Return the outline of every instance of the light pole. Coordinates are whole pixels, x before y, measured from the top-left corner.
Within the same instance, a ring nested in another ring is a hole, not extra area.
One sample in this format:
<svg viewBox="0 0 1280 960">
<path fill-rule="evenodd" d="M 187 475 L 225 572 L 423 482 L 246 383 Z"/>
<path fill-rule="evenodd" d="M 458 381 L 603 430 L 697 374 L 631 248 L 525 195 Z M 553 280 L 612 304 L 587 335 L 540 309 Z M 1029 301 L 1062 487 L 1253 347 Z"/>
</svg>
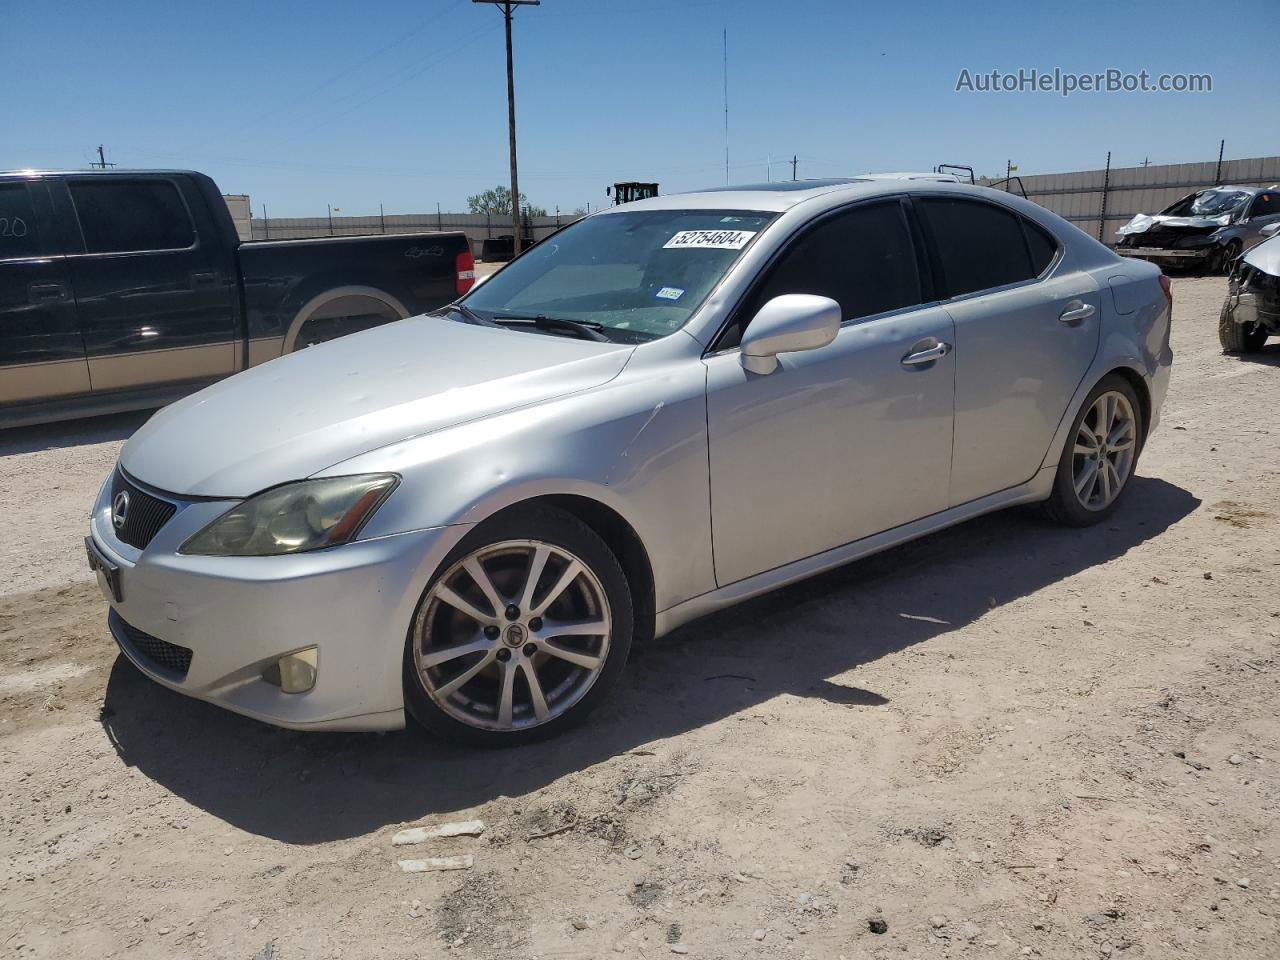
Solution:
<svg viewBox="0 0 1280 960">
<path fill-rule="evenodd" d="M 521 222 L 518 181 L 513 60 L 512 47 L 512 20 L 515 7 L 525 5 L 540 5 L 540 0 L 473 0 L 473 2 L 493 4 L 499 7 L 504 17 L 505 24 L 508 108 L 513 236 L 513 257 L 520 252 Z"/>
</svg>

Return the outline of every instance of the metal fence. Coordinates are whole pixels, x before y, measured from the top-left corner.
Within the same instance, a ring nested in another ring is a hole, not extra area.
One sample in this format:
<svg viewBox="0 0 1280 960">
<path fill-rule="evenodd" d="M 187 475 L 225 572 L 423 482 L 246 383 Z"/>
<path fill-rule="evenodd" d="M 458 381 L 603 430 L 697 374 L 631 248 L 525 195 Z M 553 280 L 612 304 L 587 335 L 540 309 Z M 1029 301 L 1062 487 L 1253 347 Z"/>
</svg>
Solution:
<svg viewBox="0 0 1280 960">
<path fill-rule="evenodd" d="M 436 214 L 415 214 L 379 215 L 360 217 L 344 216 L 300 218 L 254 218 L 250 221 L 252 241 L 378 234 L 394 234 L 462 231 L 466 233 L 474 254 L 479 258 L 483 241 L 487 238 L 512 235 L 510 215 L 465 214 L 444 212 Z M 525 237 L 539 240 L 577 219 L 576 215 L 566 215 L 525 218 Z"/>
<path fill-rule="evenodd" d="M 1280 156 L 1194 163 L 1155 165 L 1024 176 L 1021 181 L 1028 198 L 1067 219 L 1086 232 L 1112 246 L 1115 241 L 1115 230 L 1139 213 L 1157 213 L 1189 193 L 1213 185 L 1269 186 L 1280 182 Z"/>
</svg>

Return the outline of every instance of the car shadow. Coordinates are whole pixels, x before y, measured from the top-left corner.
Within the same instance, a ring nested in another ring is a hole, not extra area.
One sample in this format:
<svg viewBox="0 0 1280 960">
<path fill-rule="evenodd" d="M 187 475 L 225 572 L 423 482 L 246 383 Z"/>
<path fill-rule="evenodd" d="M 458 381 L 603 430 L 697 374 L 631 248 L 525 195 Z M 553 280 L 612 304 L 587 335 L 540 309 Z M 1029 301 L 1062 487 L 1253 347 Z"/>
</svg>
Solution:
<svg viewBox="0 0 1280 960">
<path fill-rule="evenodd" d="M 1258 352 L 1237 354 L 1232 357 L 1240 362 L 1274 366 L 1280 366 L 1280 342 L 1271 342 L 1264 345 Z"/>
<path fill-rule="evenodd" d="M 616 696 L 583 726 L 549 742 L 511 750 L 477 750 L 452 746 L 413 729 L 389 734 L 304 734 L 270 727 L 170 692 L 144 678 L 121 656 L 110 674 L 101 720 L 122 759 L 184 799 L 243 830 L 289 843 L 307 844 L 362 835 L 391 824 L 480 805 L 499 797 L 527 794 L 596 763 L 753 708 L 780 694 L 819 698 L 854 710 L 888 703 L 879 693 L 830 679 L 871 661 L 967 625 L 990 610 L 1123 554 L 1187 517 L 1201 502 L 1182 488 L 1154 478 L 1136 478 L 1123 508 L 1105 524 L 1083 530 L 1060 528 L 1029 507 L 990 515 L 832 571 L 685 626 L 636 650 Z"/>
<path fill-rule="evenodd" d="M 0 431 L 0 456 L 126 440 L 154 414 L 153 409 L 15 428 Z"/>
</svg>

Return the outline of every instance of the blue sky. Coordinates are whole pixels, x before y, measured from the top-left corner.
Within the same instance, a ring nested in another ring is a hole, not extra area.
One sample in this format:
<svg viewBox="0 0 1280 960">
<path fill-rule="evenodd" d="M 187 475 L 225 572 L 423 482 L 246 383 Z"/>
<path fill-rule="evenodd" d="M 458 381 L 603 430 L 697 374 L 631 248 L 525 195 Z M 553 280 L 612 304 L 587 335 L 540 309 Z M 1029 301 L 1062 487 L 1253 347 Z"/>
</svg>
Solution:
<svg viewBox="0 0 1280 960">
<path fill-rule="evenodd" d="M 1100 167 L 1111 149 L 1115 166 L 1214 159 L 1224 136 L 1228 158 L 1280 154 L 1280 110 L 1275 97 L 1275 0 L 1239 0 L 1211 5 L 1180 0 L 1003 4 L 939 3 L 878 4 L 824 0 L 548 0 L 516 14 L 516 59 L 522 189 L 534 203 L 565 210 L 607 202 L 603 189 L 615 180 L 657 180 L 665 193 L 725 182 L 721 30 L 729 29 L 730 179 L 753 183 L 790 174 L 783 162 L 798 154 L 801 177 L 850 175 L 869 170 L 927 169 L 939 161 L 966 163 L 994 174 L 1012 157 L 1023 174 Z M 226 193 L 250 193 L 258 216 L 265 201 L 272 216 L 323 215 L 327 203 L 354 214 L 463 208 L 466 196 L 508 180 L 502 28 L 497 10 L 465 0 L 230 0 L 196 3 L 181 0 L 43 1 L 6 5 L 0 37 L 0 168 L 84 166 L 99 142 L 121 166 L 189 166 L 212 174 Z M 1215 85 L 1211 94 L 987 94 L 954 92 L 960 69 L 1015 71 L 1020 68 L 1210 73 Z"/>
</svg>

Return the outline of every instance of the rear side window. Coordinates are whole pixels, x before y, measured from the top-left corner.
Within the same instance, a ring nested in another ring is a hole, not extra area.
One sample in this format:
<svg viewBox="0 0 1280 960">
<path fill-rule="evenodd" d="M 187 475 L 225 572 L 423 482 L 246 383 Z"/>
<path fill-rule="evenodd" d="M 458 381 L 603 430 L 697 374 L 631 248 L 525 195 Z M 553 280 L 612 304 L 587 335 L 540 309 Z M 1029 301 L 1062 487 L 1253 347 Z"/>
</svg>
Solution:
<svg viewBox="0 0 1280 960">
<path fill-rule="evenodd" d="M 797 293 L 830 297 L 840 303 L 844 320 L 852 320 L 918 304 L 922 299 L 914 248 L 901 204 L 895 200 L 859 206 L 826 219 L 794 241 L 769 273 L 762 287 L 752 296 L 743 321 L 748 321 L 769 300 L 779 295 Z"/>
<path fill-rule="evenodd" d="M 177 189 L 171 182 L 158 180 L 134 181 L 71 181 L 70 188 L 88 253 L 108 253 L 184 249 L 193 245 L 195 237 L 190 217 Z"/>
<path fill-rule="evenodd" d="M 0 184 L 0 260 L 38 256 L 40 252 L 36 228 L 34 211 L 28 187 L 23 183 Z"/>
<path fill-rule="evenodd" d="M 1025 218 L 1020 218 L 1023 226 L 1031 257 L 1033 274 L 1037 276 L 1043 273 L 1053 260 L 1057 252 L 1057 242 L 1051 235 L 1037 224 Z"/>
<path fill-rule="evenodd" d="M 932 197 L 920 199 L 920 204 L 934 239 L 948 295 L 955 296 L 998 287 L 1031 279 L 1041 271 L 1034 269 L 1019 217 L 1003 208 L 979 201 Z"/>
</svg>

